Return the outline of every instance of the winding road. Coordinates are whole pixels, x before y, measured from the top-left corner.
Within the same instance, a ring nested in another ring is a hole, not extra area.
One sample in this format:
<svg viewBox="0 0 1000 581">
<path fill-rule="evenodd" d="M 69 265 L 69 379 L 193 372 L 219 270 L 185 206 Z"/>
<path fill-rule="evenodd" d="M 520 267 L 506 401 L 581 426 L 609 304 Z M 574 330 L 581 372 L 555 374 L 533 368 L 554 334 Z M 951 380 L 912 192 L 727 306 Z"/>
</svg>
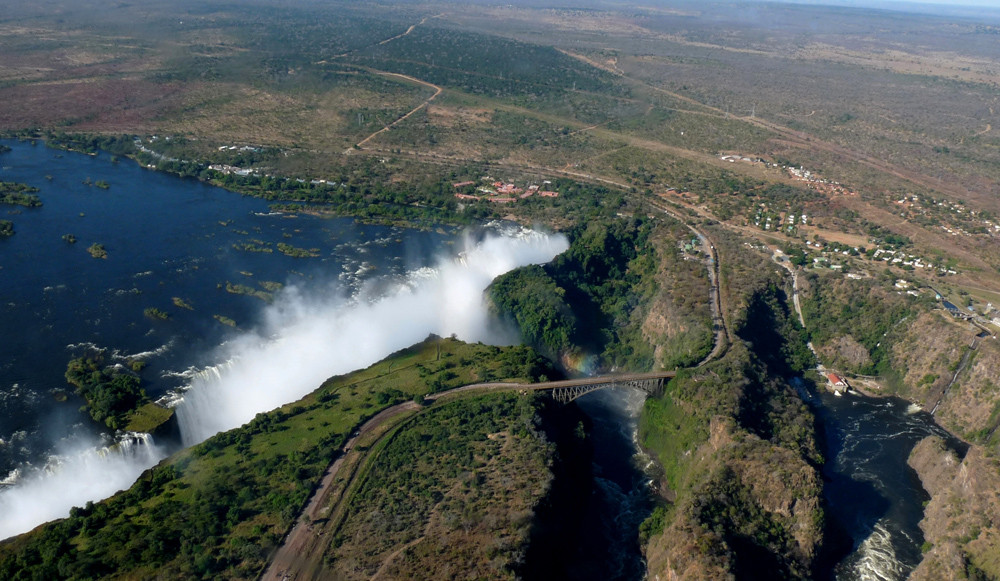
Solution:
<svg viewBox="0 0 1000 581">
<path fill-rule="evenodd" d="M 395 432 L 394 428 L 421 411 L 424 407 L 410 400 L 383 410 L 365 422 L 351 435 L 327 470 L 293 527 L 271 559 L 260 579 L 264 581 L 297 581 L 328 578 L 330 573 L 324 570 L 323 556 L 346 513 L 347 503 L 370 456 L 370 452 L 382 438 Z M 424 401 L 428 404 L 461 397 L 465 394 L 495 391 L 540 391 L 605 383 L 668 379 L 676 375 L 675 370 L 647 373 L 611 374 L 579 379 L 532 383 L 495 382 L 471 384 L 427 396 Z M 700 240 L 708 257 L 707 264 L 710 280 L 710 300 L 715 330 L 715 344 L 711 353 L 696 366 L 700 367 L 722 356 L 730 343 L 719 284 L 719 259 L 714 243 L 703 231 L 687 223 L 671 209 L 662 204 L 650 202 L 658 209 L 687 225 Z"/>
</svg>

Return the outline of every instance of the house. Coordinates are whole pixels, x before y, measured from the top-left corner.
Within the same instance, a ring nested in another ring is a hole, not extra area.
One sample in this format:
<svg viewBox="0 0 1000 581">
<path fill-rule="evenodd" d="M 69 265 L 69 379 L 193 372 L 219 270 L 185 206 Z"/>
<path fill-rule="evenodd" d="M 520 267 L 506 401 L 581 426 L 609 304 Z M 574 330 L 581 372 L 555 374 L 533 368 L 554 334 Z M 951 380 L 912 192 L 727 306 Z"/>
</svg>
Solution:
<svg viewBox="0 0 1000 581">
<path fill-rule="evenodd" d="M 848 388 L 849 386 L 846 380 L 831 372 L 826 375 L 831 384 L 836 388 Z"/>
<path fill-rule="evenodd" d="M 452 184 L 454 188 L 461 188 L 467 186 L 473 185 L 476 183 L 472 181 L 464 181 L 462 182 L 454 183 Z"/>
</svg>

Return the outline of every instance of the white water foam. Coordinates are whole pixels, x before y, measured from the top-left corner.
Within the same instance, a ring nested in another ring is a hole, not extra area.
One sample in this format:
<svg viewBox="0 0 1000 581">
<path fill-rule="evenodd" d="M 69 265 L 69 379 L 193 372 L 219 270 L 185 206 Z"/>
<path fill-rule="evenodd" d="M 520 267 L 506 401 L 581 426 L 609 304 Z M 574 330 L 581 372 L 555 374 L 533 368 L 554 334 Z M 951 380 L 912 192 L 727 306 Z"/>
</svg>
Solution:
<svg viewBox="0 0 1000 581">
<path fill-rule="evenodd" d="M 196 443 L 220 431 L 241 425 L 257 414 L 301 398 L 330 376 L 365 367 L 395 351 L 421 341 L 431 332 L 444 336 L 454 334 L 470 342 L 491 340 L 482 292 L 496 276 L 522 265 L 547 262 L 569 246 L 564 237 L 510 229 L 469 247 L 462 259 L 442 259 L 437 269 L 422 269 L 391 291 L 375 297 L 362 295 L 350 301 L 307 296 L 294 287 L 287 287 L 266 313 L 266 324 L 222 346 L 215 360 L 224 362 L 202 370 L 190 368 L 180 374 L 191 379 L 191 387 L 177 411 L 185 443 Z M 19 534 L 47 521 L 69 515 L 70 508 L 107 497 L 130 486 L 141 473 L 165 456 L 144 434 L 124 434 L 115 446 L 84 440 L 60 448 L 43 469 L 26 468 L 4 479 L 14 483 L 0 490 L 0 539 Z M 91 342 L 67 346 L 71 349 L 100 349 Z"/>
<path fill-rule="evenodd" d="M 902 581 L 904 572 L 903 566 L 898 559 L 892 544 L 892 535 L 880 520 L 875 526 L 871 534 L 859 546 L 858 553 L 860 557 L 854 567 L 854 571 L 860 581 Z"/>
<path fill-rule="evenodd" d="M 421 268 L 392 289 L 372 297 L 363 290 L 353 300 L 306 296 L 294 287 L 287 287 L 273 306 L 266 311 L 266 322 L 260 329 L 230 342 L 219 354 L 218 359 L 232 362 L 227 369 L 215 369 L 212 373 L 194 378 L 177 412 L 185 445 L 190 445 L 249 421 L 256 415 L 302 397 L 331 376 L 365 367 L 391 353 L 420 341 L 432 333 L 444 336 L 454 335 L 466 341 L 491 341 L 483 291 L 495 277 L 518 266 L 549 261 L 569 246 L 563 237 L 552 237 L 520 229 L 501 237 L 488 237 L 455 258 L 440 260 L 436 269 Z"/>
<path fill-rule="evenodd" d="M 143 471 L 164 457 L 164 452 L 154 445 L 150 435 L 129 433 L 117 444 L 103 446 L 97 442 L 79 442 L 51 457 L 43 468 L 31 470 L 18 470 L 8 478 L 12 484 L 0 492 L 0 539 L 25 532 L 46 521 L 67 516 L 72 506 L 83 506 L 86 502 L 100 500 L 130 486 Z"/>
</svg>

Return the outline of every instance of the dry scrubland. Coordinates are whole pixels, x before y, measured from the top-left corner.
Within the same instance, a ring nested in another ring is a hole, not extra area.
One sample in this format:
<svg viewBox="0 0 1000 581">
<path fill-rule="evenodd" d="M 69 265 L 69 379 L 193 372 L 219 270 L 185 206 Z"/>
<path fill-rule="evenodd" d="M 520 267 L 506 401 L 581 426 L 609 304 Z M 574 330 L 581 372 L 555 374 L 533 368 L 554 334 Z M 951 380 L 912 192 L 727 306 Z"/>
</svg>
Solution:
<svg viewBox="0 0 1000 581">
<path fill-rule="evenodd" d="M 347 214 L 369 220 L 427 224 L 507 217 L 564 228 L 660 213 L 653 202 L 705 230 L 718 248 L 722 291 L 733 347 L 718 361 L 679 378 L 643 412 L 643 441 L 665 469 L 660 485 L 664 502 L 643 528 L 651 577 L 705 578 L 747 573 L 748 563 L 801 578 L 821 569 L 822 519 L 815 439 L 809 413 L 780 377 L 812 366 L 804 341 L 811 339 L 824 363 L 848 375 L 877 377 L 881 392 L 899 394 L 935 411 L 940 423 L 973 445 L 963 461 L 925 441 L 913 456 L 932 498 L 925 523 L 928 559 L 917 574 L 936 579 L 941 571 L 998 576 L 996 511 L 1000 349 L 995 339 L 943 312 L 928 285 L 962 308 L 1000 304 L 1000 88 L 1000 16 L 950 17 L 825 7 L 746 4 L 611 7 L 595 1 L 577 9 L 518 6 L 311 4 L 277 7 L 264 2 L 219 5 L 185 1 L 106 6 L 87 2 L 51 2 L 11 8 L 0 30 L 0 129 L 25 136 L 55 136 L 65 147 L 83 147 L 74 134 L 129 135 L 113 143 L 147 163 L 297 206 L 287 210 Z M 567 270 L 548 273 L 538 288 L 578 285 L 609 322 L 620 316 L 630 331 L 601 345 L 609 359 L 639 366 L 693 361 L 708 348 L 708 281 L 699 258 L 683 247 L 691 232 L 670 220 L 657 221 L 643 251 L 657 261 L 641 265 L 642 292 L 603 295 L 604 282 Z M 391 547 L 344 540 L 329 556 L 346 576 L 399 575 L 422 569 L 438 549 L 427 538 L 452 539 L 463 548 L 443 563 L 483 562 L 473 548 L 487 526 L 516 531 L 492 554 L 490 577 L 515 558 L 523 524 L 485 510 L 466 524 L 462 507 L 510 497 L 512 486 L 493 469 L 498 458 L 528 462 L 531 487 L 546 479 L 501 428 L 470 449 L 482 470 L 455 475 L 434 504 L 394 530 Z M 486 176 L 523 186 L 551 181 L 561 197 L 510 202 L 456 201 L 453 184 Z M 789 315 L 787 277 L 768 257 L 778 247 L 798 265 L 806 332 Z M 411 501 L 360 495 L 358 514 L 381 515 L 383 504 Z M 348 529 L 385 532 L 393 522 L 356 516 L 346 521 Z M 211 163 L 270 177 L 237 178 L 208 170 Z M 949 525 L 946 519 L 962 512 L 987 520 Z M 132 134 L 161 158 L 131 149 Z M 525 511 L 534 500 L 514 498 Z M 336 186 L 307 185 L 322 178 Z"/>
</svg>

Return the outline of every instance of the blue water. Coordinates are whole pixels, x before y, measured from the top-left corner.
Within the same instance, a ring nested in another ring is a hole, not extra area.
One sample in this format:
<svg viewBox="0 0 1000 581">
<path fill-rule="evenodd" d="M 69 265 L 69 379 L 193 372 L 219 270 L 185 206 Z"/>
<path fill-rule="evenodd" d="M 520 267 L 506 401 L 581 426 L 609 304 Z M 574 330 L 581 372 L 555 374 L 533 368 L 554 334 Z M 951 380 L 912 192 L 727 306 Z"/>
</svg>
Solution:
<svg viewBox="0 0 1000 581">
<path fill-rule="evenodd" d="M 16 141 L 2 141 L 14 149 L 0 156 L 0 180 L 26 183 L 39 188 L 42 208 L 0 205 L 0 218 L 13 221 L 16 235 L 0 241 L 0 409 L 0 480 L 20 464 L 41 462 L 55 442 L 98 430 L 78 409 L 83 402 L 73 395 L 61 403 L 53 396 L 68 387 L 63 376 L 68 361 L 93 346 L 108 350 L 109 361 L 124 361 L 128 355 L 146 352 L 149 365 L 142 374 L 147 392 L 155 398 L 186 381 L 172 373 L 207 364 L 206 354 L 233 334 L 253 327 L 265 304 L 262 299 L 226 292 L 226 282 L 262 289 L 259 283 L 266 281 L 348 295 L 366 281 L 426 266 L 455 240 L 457 234 L 355 224 L 353 220 L 270 214 L 266 203 L 191 180 L 147 170 L 129 161 L 114 164 L 108 155 L 89 156 Z M 316 251 L 316 258 L 291 258 L 276 249 L 280 242 Z M 93 242 L 105 245 L 108 259 L 94 259 L 86 250 Z M 142 313 L 152 306 L 170 314 L 167 321 L 153 321 Z M 271 253 L 250 252 L 233 247 L 248 241 L 272 249 Z M 219 323 L 215 314 L 237 321 L 238 330 Z M 107 190 L 83 183 L 102 180 L 111 184 Z M 173 297 L 182 298 L 193 310 L 175 307 Z M 71 245 L 61 238 L 72 233 L 78 241 Z"/>
</svg>

